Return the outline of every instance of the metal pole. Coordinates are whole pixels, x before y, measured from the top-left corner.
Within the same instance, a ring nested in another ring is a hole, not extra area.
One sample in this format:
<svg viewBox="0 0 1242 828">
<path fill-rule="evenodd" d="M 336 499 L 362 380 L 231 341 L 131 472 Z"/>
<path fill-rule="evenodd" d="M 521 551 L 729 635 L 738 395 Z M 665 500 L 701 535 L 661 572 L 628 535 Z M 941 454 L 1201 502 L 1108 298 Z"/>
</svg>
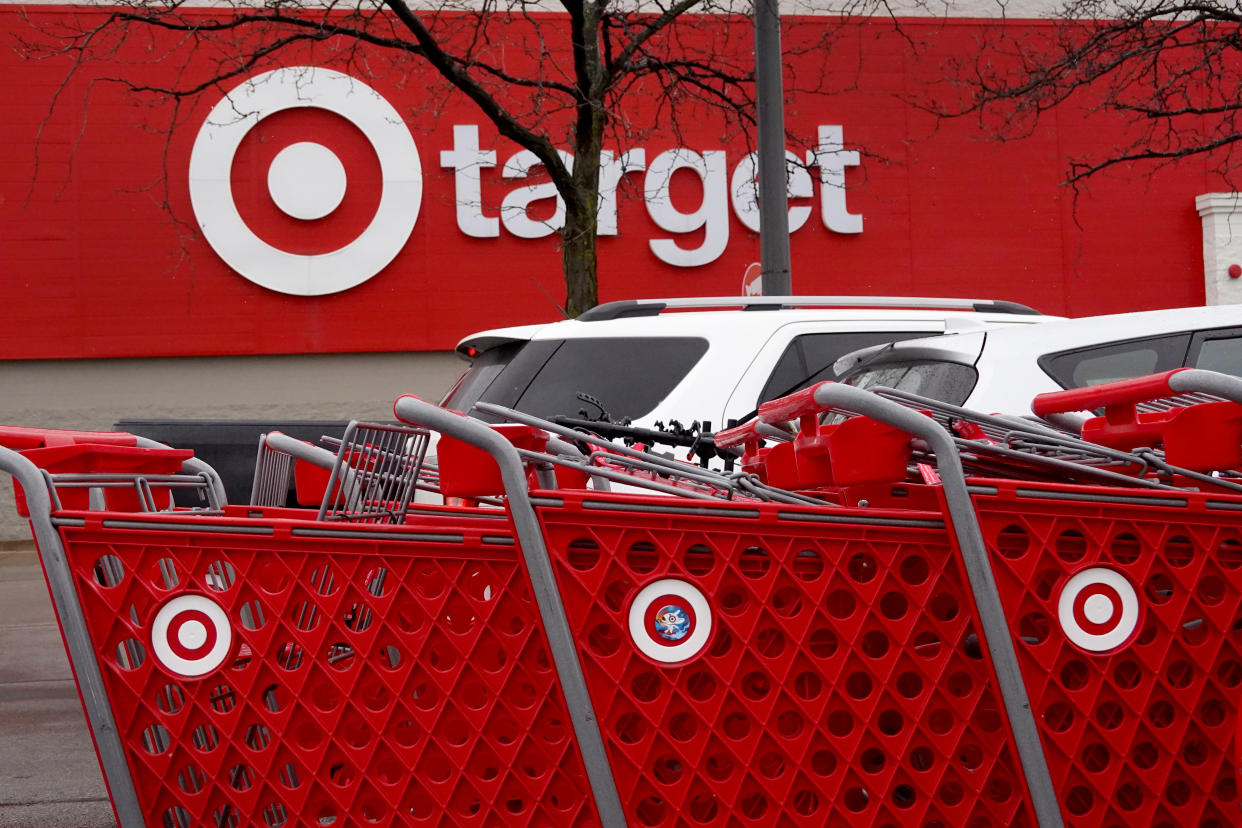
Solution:
<svg viewBox="0 0 1242 828">
<path fill-rule="evenodd" d="M 792 295 L 792 288 L 789 242 L 782 71 L 782 59 L 778 0 L 754 0 L 756 101 L 757 114 L 758 182 L 760 217 L 760 254 L 762 291 L 764 295 Z"/>
</svg>

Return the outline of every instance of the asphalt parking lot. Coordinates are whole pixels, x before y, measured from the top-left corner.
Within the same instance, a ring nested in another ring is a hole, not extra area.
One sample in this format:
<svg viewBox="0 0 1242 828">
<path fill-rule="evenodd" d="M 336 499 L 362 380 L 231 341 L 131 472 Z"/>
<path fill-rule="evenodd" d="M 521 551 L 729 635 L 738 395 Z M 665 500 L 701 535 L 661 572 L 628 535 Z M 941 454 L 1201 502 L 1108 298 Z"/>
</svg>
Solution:
<svg viewBox="0 0 1242 828">
<path fill-rule="evenodd" d="M 4 543 L 0 545 L 0 827 L 17 828 L 112 828 L 116 825 L 37 556 L 31 543 Z"/>
</svg>

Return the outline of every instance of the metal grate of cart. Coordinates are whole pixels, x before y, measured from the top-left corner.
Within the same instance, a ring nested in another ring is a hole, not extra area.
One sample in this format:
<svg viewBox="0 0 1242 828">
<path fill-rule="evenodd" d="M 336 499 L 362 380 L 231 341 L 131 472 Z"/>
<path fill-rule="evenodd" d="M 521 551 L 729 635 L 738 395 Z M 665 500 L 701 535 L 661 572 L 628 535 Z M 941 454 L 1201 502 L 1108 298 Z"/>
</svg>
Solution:
<svg viewBox="0 0 1242 828">
<path fill-rule="evenodd" d="M 118 821 L 122 826 L 361 825 L 767 826 L 1232 825 L 1238 822 L 1242 504 L 1238 381 L 1195 370 L 1042 398 L 1039 414 L 1105 408 L 1088 421 L 999 419 L 894 392 L 823 384 L 764 406 L 757 419 L 714 438 L 736 461 L 722 472 L 492 406 L 487 414 L 509 421 L 494 427 L 406 396 L 396 402 L 397 424 L 354 423 L 325 449 L 272 433 L 260 444 L 251 503 L 227 504 L 215 473 L 188 453 L 125 435 L 0 427 L 0 467 L 15 477 L 19 509 L 29 516 Z M 435 461 L 425 456 L 428 432 L 440 434 Z"/>
</svg>

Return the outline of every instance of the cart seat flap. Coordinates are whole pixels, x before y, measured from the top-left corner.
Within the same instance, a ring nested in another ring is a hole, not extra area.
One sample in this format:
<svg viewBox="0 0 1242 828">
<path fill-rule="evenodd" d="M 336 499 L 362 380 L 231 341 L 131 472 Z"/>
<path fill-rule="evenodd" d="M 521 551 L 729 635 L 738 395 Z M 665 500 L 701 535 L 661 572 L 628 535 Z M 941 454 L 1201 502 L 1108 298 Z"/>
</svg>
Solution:
<svg viewBox="0 0 1242 828">
<path fill-rule="evenodd" d="M 127 446 L 136 446 L 137 441 L 133 434 L 121 432 L 102 432 L 66 430 L 13 426 L 0 426 L 0 446 L 19 451 L 47 447 L 85 444 Z"/>
<path fill-rule="evenodd" d="M 149 448 L 132 445 L 77 443 L 53 439 L 50 444 L 22 450 L 21 454 L 41 469 L 52 475 L 115 475 L 141 477 L 148 475 L 170 475 L 178 473 L 185 462 L 195 456 L 191 449 Z M 117 511 L 140 511 L 139 501 L 132 488 L 114 487 L 107 490 L 105 497 L 106 509 Z M 59 490 L 62 509 L 89 509 L 89 489 L 81 487 Z M 25 494 L 20 485 L 14 480 L 16 510 L 22 517 L 29 517 Z M 169 504 L 172 500 L 166 489 L 153 487 L 152 493 L 160 503 Z"/>
<path fill-rule="evenodd" d="M 439 468 L 441 493 L 446 497 L 455 497 L 471 499 L 504 495 L 505 491 L 499 466 L 487 452 L 447 434 L 442 434 L 437 445 L 437 460 Z M 493 429 L 519 449 L 540 452 L 545 452 L 550 435 L 546 431 L 530 426 L 515 423 L 492 425 Z"/>
</svg>

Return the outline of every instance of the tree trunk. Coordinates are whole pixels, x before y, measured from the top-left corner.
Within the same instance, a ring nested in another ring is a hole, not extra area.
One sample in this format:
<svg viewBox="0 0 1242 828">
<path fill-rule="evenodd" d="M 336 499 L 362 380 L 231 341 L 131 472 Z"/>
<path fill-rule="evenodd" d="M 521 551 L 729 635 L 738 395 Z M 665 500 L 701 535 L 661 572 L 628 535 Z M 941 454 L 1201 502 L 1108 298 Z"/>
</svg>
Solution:
<svg viewBox="0 0 1242 828">
<path fill-rule="evenodd" d="M 598 150 L 594 155 L 595 163 L 579 161 L 585 153 L 576 154 L 574 167 L 575 197 L 566 201 L 565 223 L 562 229 L 562 263 L 566 288 L 566 312 L 572 319 L 598 304 L 597 275 L 598 164 Z"/>
<path fill-rule="evenodd" d="M 565 223 L 562 232 L 562 264 L 566 282 L 566 312 L 572 319 L 598 304 L 597 279 L 597 244 L 600 156 L 605 125 L 604 90 L 607 86 L 600 48 L 601 15 L 607 0 L 562 0 L 572 20 L 575 86 L 574 161 L 571 173 L 571 192 L 561 191 L 566 203 Z"/>
</svg>

